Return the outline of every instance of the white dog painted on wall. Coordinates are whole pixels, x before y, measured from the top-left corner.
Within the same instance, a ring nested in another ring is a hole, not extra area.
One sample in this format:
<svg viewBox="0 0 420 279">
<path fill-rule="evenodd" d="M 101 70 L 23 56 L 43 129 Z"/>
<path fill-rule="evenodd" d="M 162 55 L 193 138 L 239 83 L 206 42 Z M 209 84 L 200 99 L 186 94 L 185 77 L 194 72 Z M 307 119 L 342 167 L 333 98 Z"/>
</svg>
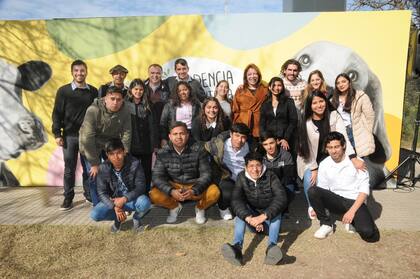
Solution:
<svg viewBox="0 0 420 279">
<path fill-rule="evenodd" d="M 26 108 L 22 103 L 22 91 L 23 89 L 29 92 L 38 90 L 51 78 L 52 71 L 49 65 L 41 61 L 29 61 L 23 64 L 16 66 L 0 58 L 0 98 L 1 102 L 0 113 L 0 186 L 18 186 L 19 182 L 9 170 L 4 163 L 5 161 L 19 157 L 22 152 L 38 149 L 47 142 L 47 136 L 41 121 L 37 116 Z"/>
<path fill-rule="evenodd" d="M 382 90 L 380 81 L 361 57 L 350 48 L 326 41 L 319 41 L 311 44 L 305 47 L 295 55 L 295 59 L 301 63 L 302 69 L 301 75 L 306 81 L 310 73 L 314 70 L 319 70 L 323 73 L 326 83 L 330 86 L 334 87 L 335 80 L 338 74 L 343 73 L 347 73 L 352 80 L 353 87 L 357 90 L 362 90 L 369 96 L 375 111 L 375 116 L 374 133 L 377 139 L 376 143 L 377 147 L 374 156 L 375 160 L 368 162 L 371 180 L 370 183 L 374 186 L 382 182 L 384 177 L 388 172 L 384 166 L 384 162 L 391 157 L 391 147 L 386 134 L 382 96 Z M 393 181 L 386 186 L 392 187 Z"/>
</svg>

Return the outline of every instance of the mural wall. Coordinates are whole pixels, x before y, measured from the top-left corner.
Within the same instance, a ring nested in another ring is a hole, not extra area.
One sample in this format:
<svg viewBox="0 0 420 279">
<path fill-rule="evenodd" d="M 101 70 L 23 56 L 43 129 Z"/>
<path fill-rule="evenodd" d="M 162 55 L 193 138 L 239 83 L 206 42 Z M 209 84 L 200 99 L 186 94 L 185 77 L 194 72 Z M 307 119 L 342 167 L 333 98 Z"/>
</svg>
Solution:
<svg viewBox="0 0 420 279">
<path fill-rule="evenodd" d="M 61 149 L 56 146 L 51 130 L 51 116 L 56 91 L 61 85 L 71 82 L 70 65 L 74 59 L 82 59 L 88 63 L 88 83 L 98 87 L 112 78 L 107 71 L 116 64 L 123 64 L 129 71 L 126 82 L 138 77 L 146 79 L 148 64 L 158 63 L 164 66 L 164 76 L 174 75 L 173 63 L 176 58 L 185 57 L 190 65 L 190 74 L 199 81 L 210 95 L 218 80 L 226 79 L 230 82 L 232 93 L 242 82 L 242 72 L 247 64 L 254 63 L 259 66 L 266 81 L 279 73 L 282 62 L 293 57 L 299 60 L 303 67 L 302 76 L 305 80 L 311 70 L 319 69 L 323 72 L 328 84 L 333 85 L 336 75 L 342 72 L 350 74 L 357 89 L 363 89 L 369 94 L 376 112 L 375 133 L 383 148 L 387 160 L 385 167 L 390 169 L 396 166 L 398 161 L 402 119 L 402 112 L 410 21 L 410 11 L 393 11 L 389 12 L 362 12 L 269 14 L 199 15 L 160 17 L 133 17 L 23 21 L 0 21 L 0 94 L 2 99 L 0 109 L 0 159 L 1 173 L 9 178 L 11 183 L 24 186 L 39 185 L 62 185 L 63 166 Z M 384 168 L 384 164 L 379 163 L 378 169 Z M 77 179 L 81 185 L 80 170 Z"/>
</svg>

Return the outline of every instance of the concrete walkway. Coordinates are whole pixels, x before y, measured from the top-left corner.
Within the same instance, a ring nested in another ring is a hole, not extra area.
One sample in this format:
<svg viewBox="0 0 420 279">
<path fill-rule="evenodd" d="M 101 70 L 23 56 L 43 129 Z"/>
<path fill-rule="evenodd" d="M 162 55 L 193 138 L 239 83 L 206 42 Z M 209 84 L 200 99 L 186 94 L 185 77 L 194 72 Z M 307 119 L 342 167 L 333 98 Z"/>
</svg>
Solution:
<svg viewBox="0 0 420 279">
<path fill-rule="evenodd" d="M 111 222 L 103 222 L 95 223 L 88 217 L 92 206 L 84 201 L 81 187 L 76 187 L 76 196 L 74 200 L 74 206 L 71 211 L 63 212 L 59 210 L 62 199 L 62 187 L 9 187 L 0 189 L 0 224 L 42 224 L 65 225 L 109 225 Z M 420 230 L 420 188 L 410 188 L 408 189 L 389 189 L 374 191 L 369 199 L 368 204 L 379 228 L 381 229 L 412 230 L 416 231 Z M 166 225 L 167 210 L 160 208 L 153 208 L 144 218 L 144 222 L 156 226 L 199 226 L 194 223 L 194 203 L 187 203 L 182 210 L 177 225 Z M 290 216 L 283 223 L 282 230 L 304 230 L 312 225 L 306 214 L 306 204 L 303 193 L 297 195 L 295 199 L 290 206 Z M 214 206 L 207 210 L 208 222 L 203 226 L 233 226 L 233 221 L 227 222 L 220 220 L 218 209 Z M 319 222 L 313 222 L 317 227 Z M 128 220 L 126 227 L 130 225 Z M 339 228 L 342 223 L 338 222 Z"/>
</svg>

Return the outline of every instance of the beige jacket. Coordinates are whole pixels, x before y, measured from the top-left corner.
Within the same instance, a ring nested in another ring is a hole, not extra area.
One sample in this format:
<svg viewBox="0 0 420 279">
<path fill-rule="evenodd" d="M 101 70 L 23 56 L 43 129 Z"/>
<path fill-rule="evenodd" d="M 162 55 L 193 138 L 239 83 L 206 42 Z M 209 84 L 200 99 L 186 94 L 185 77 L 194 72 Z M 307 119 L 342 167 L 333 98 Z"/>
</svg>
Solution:
<svg viewBox="0 0 420 279">
<path fill-rule="evenodd" d="M 352 103 L 351 110 L 351 116 L 352 128 L 355 145 L 356 152 L 358 157 L 362 157 L 367 156 L 371 154 L 375 151 L 375 144 L 373 134 L 374 121 L 375 117 L 375 113 L 373 109 L 372 104 L 368 95 L 362 91 L 356 91 L 355 99 Z"/>
<path fill-rule="evenodd" d="M 303 179 L 304 172 L 308 169 L 313 170 L 318 168 L 318 165 L 316 161 L 317 154 L 319 141 L 319 134 L 315 125 L 310 118 L 309 120 L 306 121 L 306 126 L 308 137 L 310 144 L 310 157 L 306 160 L 302 157 L 298 155 L 297 160 L 297 169 L 299 177 Z M 355 153 L 353 147 L 349 141 L 344 123 L 341 117 L 337 111 L 332 111 L 330 114 L 330 131 L 335 131 L 339 132 L 345 136 L 346 142 L 346 155 L 350 155 Z"/>
</svg>

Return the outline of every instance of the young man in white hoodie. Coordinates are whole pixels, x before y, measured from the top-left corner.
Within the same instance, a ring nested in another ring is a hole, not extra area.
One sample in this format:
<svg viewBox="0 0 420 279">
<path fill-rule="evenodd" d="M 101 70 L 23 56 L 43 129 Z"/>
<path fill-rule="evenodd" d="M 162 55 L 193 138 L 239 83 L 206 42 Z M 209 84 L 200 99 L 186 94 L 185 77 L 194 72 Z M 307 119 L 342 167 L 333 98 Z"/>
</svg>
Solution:
<svg viewBox="0 0 420 279">
<path fill-rule="evenodd" d="M 232 195 L 231 207 L 236 216 L 235 221 L 234 239 L 233 244 L 226 243 L 222 247 L 222 253 L 226 260 L 235 265 L 242 265 L 242 249 L 246 225 L 256 232 L 263 232 L 268 234 L 268 246 L 266 251 L 265 264 L 276 265 L 282 258 L 282 254 L 281 249 L 277 245 L 278 238 L 281 224 L 282 214 L 287 205 L 287 196 L 285 190 L 276 174 L 266 168 L 263 164 L 263 157 L 260 153 L 252 152 L 245 155 L 245 170 L 238 175 Z"/>
</svg>

